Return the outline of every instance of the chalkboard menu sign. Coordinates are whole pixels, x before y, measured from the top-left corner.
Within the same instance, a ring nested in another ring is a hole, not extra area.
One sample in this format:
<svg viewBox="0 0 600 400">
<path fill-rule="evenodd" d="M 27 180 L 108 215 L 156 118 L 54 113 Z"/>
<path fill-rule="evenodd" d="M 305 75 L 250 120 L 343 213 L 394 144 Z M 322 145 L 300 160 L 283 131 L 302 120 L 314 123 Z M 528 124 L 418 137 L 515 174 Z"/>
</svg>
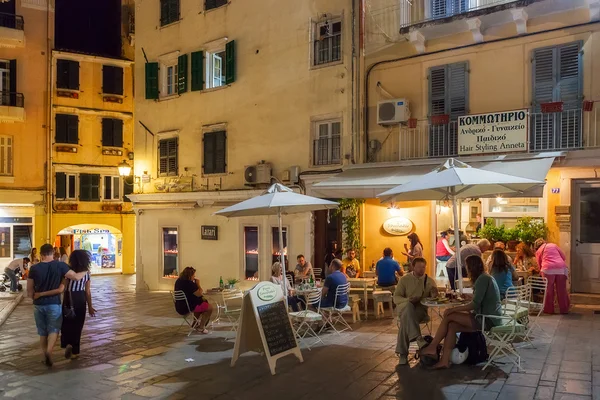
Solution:
<svg viewBox="0 0 600 400">
<path fill-rule="evenodd" d="M 258 312 L 270 355 L 274 356 L 296 347 L 296 342 L 294 334 L 289 322 L 289 318 L 283 300 L 277 302 L 257 307 Z"/>
</svg>

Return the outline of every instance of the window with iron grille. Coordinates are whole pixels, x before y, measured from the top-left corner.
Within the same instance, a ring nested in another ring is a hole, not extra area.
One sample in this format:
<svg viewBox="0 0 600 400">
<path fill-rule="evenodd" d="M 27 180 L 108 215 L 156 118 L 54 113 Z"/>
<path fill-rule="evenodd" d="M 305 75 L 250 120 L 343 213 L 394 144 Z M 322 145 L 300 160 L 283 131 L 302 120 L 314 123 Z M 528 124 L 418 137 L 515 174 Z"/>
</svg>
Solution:
<svg viewBox="0 0 600 400">
<path fill-rule="evenodd" d="M 457 118 L 468 114 L 469 92 L 469 70 L 467 61 L 430 68 L 428 75 L 429 95 L 429 144 L 428 148 L 430 157 L 452 156 L 457 154 Z M 448 123 L 432 123 L 437 116 L 447 116 Z"/>
<path fill-rule="evenodd" d="M 228 0 L 205 0 L 205 10 L 209 10 L 213 9 L 226 5 L 228 2 Z"/>
<path fill-rule="evenodd" d="M 532 75 L 533 88 L 530 145 L 530 149 L 535 151 L 579 148 L 583 145 L 582 134 L 582 102 L 583 98 L 582 47 L 581 41 L 562 45 L 537 49 L 533 51 L 532 66 Z M 542 113 L 542 103 L 563 102 L 563 112 Z"/>
<path fill-rule="evenodd" d="M 315 26 L 313 49 L 313 62 L 314 66 L 318 66 L 330 63 L 341 61 L 342 51 L 341 43 L 342 41 L 342 24 L 341 20 L 333 20 L 317 23 Z"/>
<path fill-rule="evenodd" d="M 330 165 L 341 164 L 341 120 L 331 120 L 329 121 L 319 121 L 315 123 L 315 137 L 313 144 L 313 164 L 317 166 L 320 165 Z"/>
<path fill-rule="evenodd" d="M 13 176 L 13 138 L 10 136 L 0 136 L 0 175 L 7 176 Z"/>
<path fill-rule="evenodd" d="M 159 141 L 158 154 L 159 176 L 178 176 L 178 138 L 169 138 L 167 139 L 163 139 Z"/>
<path fill-rule="evenodd" d="M 77 61 L 69 60 L 59 59 L 56 66 L 57 72 L 57 88 L 62 89 L 79 90 L 79 64 Z"/>
<path fill-rule="evenodd" d="M 160 22 L 161 26 L 164 26 L 170 24 L 179 20 L 180 12 L 180 0 L 160 0 Z"/>
<path fill-rule="evenodd" d="M 203 168 L 204 174 L 210 174 L 225 173 L 227 165 L 226 160 L 226 131 L 218 131 L 216 132 L 208 132 L 204 133 L 203 142 L 204 151 L 203 152 Z"/>
</svg>

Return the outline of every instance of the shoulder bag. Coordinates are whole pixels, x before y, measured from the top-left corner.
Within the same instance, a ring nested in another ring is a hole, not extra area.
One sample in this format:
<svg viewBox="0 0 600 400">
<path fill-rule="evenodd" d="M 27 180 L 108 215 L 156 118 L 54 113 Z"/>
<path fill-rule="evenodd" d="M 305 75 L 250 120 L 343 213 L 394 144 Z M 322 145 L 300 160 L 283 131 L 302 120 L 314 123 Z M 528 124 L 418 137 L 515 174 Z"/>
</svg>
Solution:
<svg viewBox="0 0 600 400">
<path fill-rule="evenodd" d="M 69 286 L 70 280 L 67 284 L 68 300 L 69 300 L 68 305 L 63 304 L 62 310 L 63 316 L 63 318 L 69 319 L 73 319 L 77 316 L 76 315 L 73 304 L 71 290 L 69 290 Z"/>
</svg>

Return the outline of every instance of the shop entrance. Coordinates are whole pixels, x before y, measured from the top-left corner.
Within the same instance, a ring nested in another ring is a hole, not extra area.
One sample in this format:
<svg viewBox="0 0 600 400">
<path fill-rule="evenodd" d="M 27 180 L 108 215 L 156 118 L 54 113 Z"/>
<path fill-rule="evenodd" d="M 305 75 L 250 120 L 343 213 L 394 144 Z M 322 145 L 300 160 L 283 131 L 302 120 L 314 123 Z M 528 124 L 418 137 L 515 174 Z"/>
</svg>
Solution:
<svg viewBox="0 0 600 400">
<path fill-rule="evenodd" d="M 574 181 L 572 193 L 573 198 L 572 223 L 572 275 L 573 291 L 581 293 L 600 293 L 600 232 L 598 228 L 600 224 L 600 181 Z"/>
<path fill-rule="evenodd" d="M 122 233 L 117 229 L 111 226 L 105 225 L 83 224 L 69 227 L 60 231 L 56 237 L 55 242 L 55 247 L 64 247 L 68 255 L 74 250 L 82 249 L 90 252 L 92 260 L 91 274 L 113 274 L 122 272 Z"/>
<path fill-rule="evenodd" d="M 332 242 L 336 242 L 338 250 L 342 248 L 341 237 L 341 218 L 332 210 L 322 210 L 314 212 L 314 253 L 313 268 L 324 268 L 325 264 L 324 261 L 329 247 Z"/>
</svg>

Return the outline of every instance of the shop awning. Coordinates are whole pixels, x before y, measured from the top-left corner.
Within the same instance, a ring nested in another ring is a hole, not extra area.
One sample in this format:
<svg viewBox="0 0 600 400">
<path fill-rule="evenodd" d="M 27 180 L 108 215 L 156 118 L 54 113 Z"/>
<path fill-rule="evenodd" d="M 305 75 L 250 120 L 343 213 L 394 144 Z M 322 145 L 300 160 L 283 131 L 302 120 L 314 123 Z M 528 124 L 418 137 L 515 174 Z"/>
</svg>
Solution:
<svg viewBox="0 0 600 400">
<path fill-rule="evenodd" d="M 333 177 L 313 185 L 311 195 L 328 198 L 375 198 L 379 194 L 394 187 L 411 181 L 433 170 L 439 165 L 399 166 L 380 167 L 375 164 L 367 164 L 349 168 Z M 544 157 L 527 159 L 492 161 L 482 161 L 469 163 L 472 167 L 537 180 L 545 180 L 548 173 L 556 157 Z M 518 195 L 521 197 L 543 197 L 543 185 Z"/>
</svg>

